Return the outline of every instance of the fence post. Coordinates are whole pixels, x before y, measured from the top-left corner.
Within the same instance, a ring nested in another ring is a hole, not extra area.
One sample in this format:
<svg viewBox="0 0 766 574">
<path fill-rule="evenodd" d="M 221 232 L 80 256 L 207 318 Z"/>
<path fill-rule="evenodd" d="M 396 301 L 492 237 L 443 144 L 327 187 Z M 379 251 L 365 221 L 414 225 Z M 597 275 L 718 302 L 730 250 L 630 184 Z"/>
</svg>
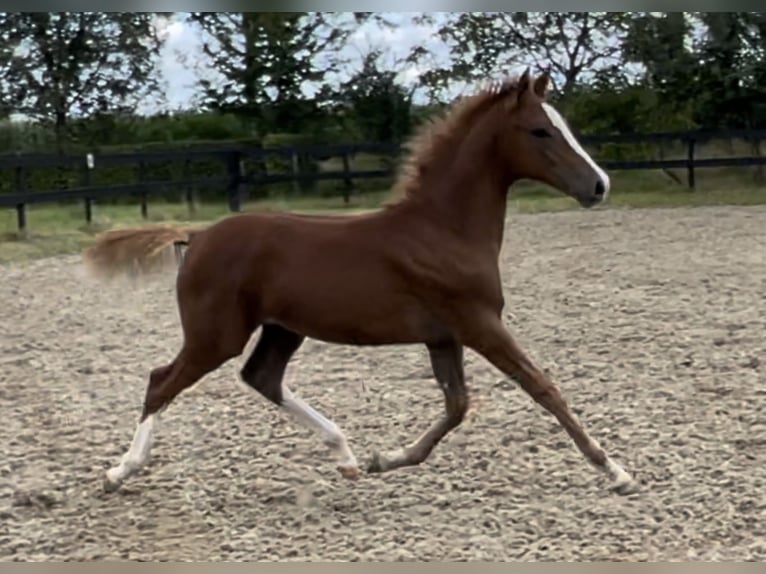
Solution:
<svg viewBox="0 0 766 574">
<path fill-rule="evenodd" d="M 83 165 L 82 182 L 82 187 L 91 187 L 91 172 L 94 167 L 94 158 L 93 154 L 89 153 L 85 157 L 85 161 Z M 85 207 L 85 216 L 87 224 L 91 225 L 93 216 L 93 199 L 87 195 L 84 199 Z"/>
<path fill-rule="evenodd" d="M 17 221 L 17 225 L 19 233 L 22 236 L 26 234 L 27 227 L 26 208 L 26 204 L 22 203 L 16 204 Z M 15 169 L 15 191 L 22 193 L 25 191 L 25 185 L 24 170 L 23 166 L 17 166 Z"/>
<path fill-rule="evenodd" d="M 690 136 L 688 140 L 687 161 L 687 172 L 688 186 L 692 191 L 695 190 L 696 184 L 695 178 L 694 163 L 694 154 L 696 142 L 695 136 Z"/>
<path fill-rule="evenodd" d="M 16 205 L 18 231 L 22 236 L 26 234 L 26 205 L 22 203 Z"/>
<path fill-rule="evenodd" d="M 142 186 L 140 195 L 141 205 L 140 203 L 141 214 L 143 219 L 148 219 L 148 206 L 147 193 L 144 186 Z M 146 180 L 146 163 L 144 159 L 139 160 L 138 171 L 138 177 L 139 183 L 144 184 Z"/>
<path fill-rule="evenodd" d="M 348 204 L 350 200 L 350 195 L 354 187 L 354 184 L 350 174 L 350 165 L 349 154 L 346 150 L 342 153 L 343 171 L 343 180 L 344 184 L 343 189 L 343 199 L 345 204 Z"/>
<path fill-rule="evenodd" d="M 296 149 L 292 147 L 291 152 L 291 173 L 293 177 L 292 182 L 293 194 L 297 196 L 300 194 L 301 187 L 300 176 L 300 165 L 298 153 Z"/>
<path fill-rule="evenodd" d="M 756 135 L 750 135 L 749 138 L 751 141 L 751 145 L 753 153 L 756 158 L 761 158 L 761 139 Z M 760 163 L 755 166 L 755 179 L 756 183 L 760 184 L 764 184 L 764 165 Z"/>
<path fill-rule="evenodd" d="M 244 168 L 241 151 L 236 150 L 226 154 L 227 171 L 229 175 L 230 181 L 228 188 L 228 199 L 230 212 L 241 212 L 241 187 L 243 178 Z"/>
<path fill-rule="evenodd" d="M 191 183 L 191 160 L 187 157 L 184 161 L 183 172 L 182 177 L 188 182 L 185 188 L 185 198 L 189 211 L 189 213 L 193 215 L 196 211 L 194 203 L 193 185 Z"/>
</svg>

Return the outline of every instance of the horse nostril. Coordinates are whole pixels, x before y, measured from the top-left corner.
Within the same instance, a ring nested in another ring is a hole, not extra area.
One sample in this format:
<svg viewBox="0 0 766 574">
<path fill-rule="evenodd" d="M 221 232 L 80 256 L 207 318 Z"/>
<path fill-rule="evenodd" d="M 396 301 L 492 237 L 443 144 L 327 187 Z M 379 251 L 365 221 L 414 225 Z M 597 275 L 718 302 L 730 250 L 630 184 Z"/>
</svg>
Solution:
<svg viewBox="0 0 766 574">
<path fill-rule="evenodd" d="M 605 193 L 605 186 L 603 182 L 604 181 L 599 180 L 596 184 L 595 189 L 595 195 L 598 197 L 603 197 Z"/>
</svg>

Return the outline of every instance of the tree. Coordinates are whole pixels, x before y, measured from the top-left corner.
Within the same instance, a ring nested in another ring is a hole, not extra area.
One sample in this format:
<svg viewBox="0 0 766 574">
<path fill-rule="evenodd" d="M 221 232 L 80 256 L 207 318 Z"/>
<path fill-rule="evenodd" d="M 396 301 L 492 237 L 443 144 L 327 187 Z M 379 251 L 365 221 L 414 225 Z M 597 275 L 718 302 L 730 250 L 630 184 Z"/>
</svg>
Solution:
<svg viewBox="0 0 766 574">
<path fill-rule="evenodd" d="M 667 105 L 676 107 L 692 100 L 698 87 L 697 82 L 699 64 L 690 39 L 692 24 L 686 13 L 680 12 L 670 13 L 634 13 L 629 24 L 629 31 L 624 44 L 624 55 L 626 63 L 638 63 L 644 68 L 643 83 L 656 92 Z"/>
<path fill-rule="evenodd" d="M 339 88 L 337 98 L 341 105 L 350 111 L 350 118 L 362 137 L 369 141 L 392 143 L 399 142 L 409 134 L 412 124 L 412 92 L 396 82 L 396 72 L 381 69 L 379 64 L 380 52 L 375 50 L 364 55 L 361 69 Z"/>
<path fill-rule="evenodd" d="M 208 105 L 216 109 L 231 111 L 251 119 L 261 136 L 276 131 L 295 131 L 305 128 L 305 121 L 311 121 L 316 115 L 316 105 L 305 93 L 308 82 L 321 83 L 325 73 L 339 63 L 331 51 L 341 45 L 352 28 L 351 23 L 366 16 L 358 14 L 344 16 L 331 13 L 287 12 L 283 13 L 263 12 L 225 13 L 195 12 L 190 14 L 190 21 L 201 27 L 207 38 L 202 49 L 211 62 L 214 73 L 200 80 Z"/>
<path fill-rule="evenodd" d="M 0 14 L 0 95 L 10 110 L 54 127 L 57 145 L 60 152 L 69 136 L 70 118 L 74 115 L 87 117 L 97 113 L 133 112 L 142 97 L 154 90 L 154 63 L 162 42 L 153 25 L 156 15 L 151 13 L 20 12 Z"/>
<path fill-rule="evenodd" d="M 423 79 L 432 88 L 440 89 L 456 79 L 472 81 L 495 77 L 512 67 L 524 67 L 532 65 L 539 69 L 550 67 L 559 96 L 566 98 L 584 76 L 598 77 L 617 74 L 620 69 L 621 41 L 625 34 L 628 19 L 625 13 L 613 12 L 484 12 L 480 13 L 457 13 L 440 26 L 439 34 L 450 49 L 451 61 L 447 66 L 437 67 L 424 74 Z M 431 55 L 419 47 L 411 56 L 412 61 L 417 62 Z M 420 19 L 434 24 L 436 17 L 428 15 Z"/>
<path fill-rule="evenodd" d="M 764 101 L 764 78 L 766 74 L 766 17 L 759 13 L 738 12 L 704 13 L 634 13 L 625 45 L 625 61 L 640 63 L 644 69 L 643 81 L 646 86 L 656 92 L 663 105 L 691 115 L 694 123 L 708 127 L 748 127 L 758 122 L 759 104 Z"/>
<path fill-rule="evenodd" d="M 760 106 L 766 99 L 766 85 L 762 82 L 766 72 L 766 16 L 760 13 L 738 12 L 715 12 L 711 13 L 701 13 L 697 16 L 707 31 L 699 45 L 699 81 L 705 88 L 699 100 L 698 114 L 700 122 L 706 125 L 722 125 L 739 128 L 751 127 L 759 121 Z"/>
</svg>

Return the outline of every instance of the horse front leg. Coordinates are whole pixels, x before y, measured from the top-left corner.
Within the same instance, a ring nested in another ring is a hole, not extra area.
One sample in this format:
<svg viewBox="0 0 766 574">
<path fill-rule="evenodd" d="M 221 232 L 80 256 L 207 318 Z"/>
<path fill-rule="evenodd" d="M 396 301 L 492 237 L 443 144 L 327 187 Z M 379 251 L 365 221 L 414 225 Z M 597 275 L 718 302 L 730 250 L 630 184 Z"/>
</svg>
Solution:
<svg viewBox="0 0 766 574">
<path fill-rule="evenodd" d="M 463 347 L 453 339 L 439 344 L 427 344 L 433 373 L 444 394 L 445 404 L 445 414 L 429 428 L 415 441 L 408 446 L 389 453 L 375 453 L 368 466 L 368 472 L 378 473 L 402 467 L 418 465 L 426 460 L 437 444 L 452 430 L 461 424 L 468 408 L 468 393 L 465 385 L 463 361 Z"/>
<path fill-rule="evenodd" d="M 291 392 L 283 380 L 288 363 L 304 341 L 304 336 L 288 330 L 278 325 L 263 325 L 261 336 L 255 348 L 243 367 L 240 374 L 244 382 L 290 415 L 301 425 L 319 434 L 326 445 L 331 448 L 337 458 L 337 468 L 343 477 L 356 480 L 360 474 L 357 461 L 348 444 L 347 438 L 337 424 L 320 413 Z"/>
<path fill-rule="evenodd" d="M 504 326 L 499 316 L 477 313 L 471 323 L 470 329 L 466 329 L 465 345 L 471 348 L 483 356 L 498 369 L 517 382 L 529 396 L 554 416 L 570 436 L 580 451 L 591 464 L 609 476 L 613 482 L 613 489 L 622 494 L 627 494 L 638 490 L 638 484 L 621 466 L 610 458 L 596 440 L 591 437 L 568 406 L 559 389 L 527 356 Z M 479 321 L 475 317 L 483 317 Z"/>
</svg>

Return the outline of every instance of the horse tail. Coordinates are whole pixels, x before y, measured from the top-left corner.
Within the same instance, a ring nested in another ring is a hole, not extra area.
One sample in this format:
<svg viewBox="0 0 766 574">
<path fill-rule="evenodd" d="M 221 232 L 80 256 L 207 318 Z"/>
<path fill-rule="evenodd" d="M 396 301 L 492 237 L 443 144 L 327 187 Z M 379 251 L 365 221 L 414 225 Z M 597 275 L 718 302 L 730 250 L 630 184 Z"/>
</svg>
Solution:
<svg viewBox="0 0 766 574">
<path fill-rule="evenodd" d="M 168 225 L 147 226 L 109 230 L 98 235 L 93 245 L 83 251 L 82 256 L 85 267 L 92 275 L 105 279 L 110 279 L 120 275 L 125 275 L 134 277 L 165 269 L 172 265 L 181 265 L 183 247 L 189 245 L 193 236 L 201 230 L 188 227 L 179 227 Z"/>
</svg>

